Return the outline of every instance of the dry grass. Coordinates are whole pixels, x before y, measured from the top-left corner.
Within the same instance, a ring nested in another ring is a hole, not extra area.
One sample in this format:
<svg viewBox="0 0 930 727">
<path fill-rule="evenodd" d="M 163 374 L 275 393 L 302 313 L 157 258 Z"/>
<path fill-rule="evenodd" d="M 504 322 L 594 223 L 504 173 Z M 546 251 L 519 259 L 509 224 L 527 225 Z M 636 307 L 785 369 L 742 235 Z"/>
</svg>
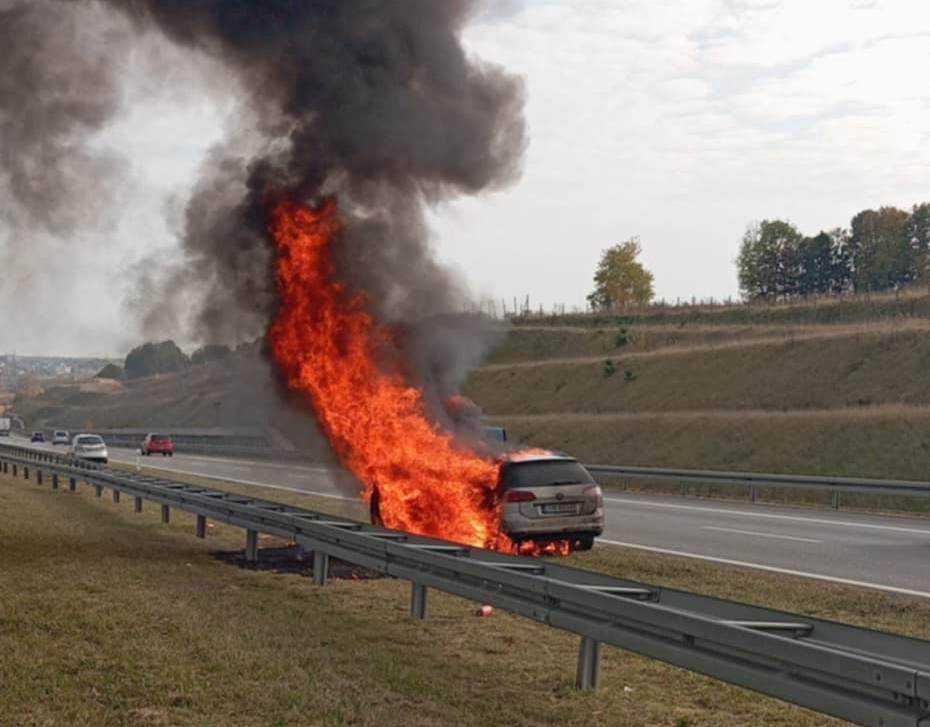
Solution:
<svg viewBox="0 0 930 727">
<path fill-rule="evenodd" d="M 930 455 L 930 408 L 883 407 L 863 410 L 814 412 L 700 412 L 628 415 L 589 415 L 579 414 L 495 417 L 493 422 L 505 425 L 515 439 L 568 452 L 588 463 L 707 469 L 907 479 L 925 481 L 930 478 L 926 464 Z"/>
<path fill-rule="evenodd" d="M 918 331 L 896 332 L 760 343 L 665 354 L 661 352 L 610 358 L 615 371 L 611 376 L 604 358 L 589 362 L 544 363 L 488 368 L 473 372 L 464 391 L 491 415 L 519 415 L 564 412 L 590 413 L 733 409 L 761 409 L 780 410 L 817 409 L 897 403 L 930 404 L 930 379 L 925 375 L 930 361 L 930 334 Z"/>
<path fill-rule="evenodd" d="M 608 356 L 630 361 L 657 356 L 704 353 L 733 348 L 740 348 L 841 338 L 852 338 L 859 340 L 864 337 L 892 338 L 903 333 L 930 333 L 930 321 L 922 319 L 899 319 L 848 325 L 800 326 L 759 325 L 755 326 L 697 326 L 686 329 L 667 326 L 637 326 L 595 330 L 573 327 L 518 327 L 511 330 L 506 339 L 494 352 L 484 370 L 501 370 L 513 367 L 573 363 L 602 363 Z"/>
<path fill-rule="evenodd" d="M 779 324 L 798 323 L 821 324 L 849 323 L 905 316 L 918 316 L 927 317 L 930 313 L 930 285 L 916 285 L 908 289 L 879 293 L 818 296 L 774 302 L 683 304 L 658 303 L 607 313 L 537 314 L 531 311 L 511 320 L 517 325 L 569 325 L 595 327 L 614 324 L 625 325 L 636 323 L 687 325 L 697 323 L 712 325 L 743 324 Z"/>
<path fill-rule="evenodd" d="M 0 724 L 392 725 L 566 724 L 571 725 L 820 725 L 834 722 L 818 715 L 643 658 L 608 649 L 605 655 L 603 689 L 597 694 L 579 694 L 571 688 L 577 643 L 573 637 L 500 612 L 488 620 L 473 617 L 473 604 L 432 592 L 428 622 L 414 622 L 407 614 L 408 586 L 397 581 L 332 582 L 320 590 L 301 577 L 238 569 L 213 559 L 210 550 L 241 547 L 241 530 L 217 525 L 203 542 L 192 537 L 193 518 L 179 514 L 169 526 L 160 525 L 152 507 L 141 515 L 85 491 L 74 495 L 0 477 L 0 504 L 18 517 L 5 520 L 0 539 L 0 631 Z M 930 636 L 930 606 L 925 602 L 605 547 L 575 558 L 576 564 L 634 578 L 920 636 Z"/>
</svg>

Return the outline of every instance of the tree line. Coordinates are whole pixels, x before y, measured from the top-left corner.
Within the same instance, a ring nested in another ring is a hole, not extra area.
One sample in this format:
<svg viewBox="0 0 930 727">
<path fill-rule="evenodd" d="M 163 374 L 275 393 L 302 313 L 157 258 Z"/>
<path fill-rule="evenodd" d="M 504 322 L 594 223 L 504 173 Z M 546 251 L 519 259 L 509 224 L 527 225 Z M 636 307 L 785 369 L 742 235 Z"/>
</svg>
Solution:
<svg viewBox="0 0 930 727">
<path fill-rule="evenodd" d="M 930 202 L 914 206 L 910 212 L 894 207 L 864 210 L 853 216 L 849 227 L 823 231 L 812 237 L 803 235 L 792 223 L 782 220 L 766 220 L 749 226 L 743 237 L 737 262 L 740 290 L 746 298 L 774 300 L 821 294 L 876 292 L 897 289 L 926 278 L 930 269 Z"/>
</svg>

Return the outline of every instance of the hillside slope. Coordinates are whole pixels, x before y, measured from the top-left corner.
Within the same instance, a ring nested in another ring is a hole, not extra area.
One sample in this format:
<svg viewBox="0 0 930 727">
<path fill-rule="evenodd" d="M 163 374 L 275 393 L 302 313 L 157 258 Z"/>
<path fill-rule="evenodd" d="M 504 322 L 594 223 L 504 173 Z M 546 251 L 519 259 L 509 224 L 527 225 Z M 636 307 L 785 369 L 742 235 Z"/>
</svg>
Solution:
<svg viewBox="0 0 930 727">
<path fill-rule="evenodd" d="M 484 408 L 490 422 L 506 425 L 513 435 L 526 442 L 571 452 L 586 462 L 930 479 L 930 317 L 901 315 L 902 309 L 930 312 L 928 295 L 911 292 L 904 296 L 829 304 L 728 308 L 704 311 L 660 309 L 656 315 L 633 317 L 577 316 L 534 318 L 518 322 L 487 364 L 469 377 L 464 392 Z"/>
</svg>

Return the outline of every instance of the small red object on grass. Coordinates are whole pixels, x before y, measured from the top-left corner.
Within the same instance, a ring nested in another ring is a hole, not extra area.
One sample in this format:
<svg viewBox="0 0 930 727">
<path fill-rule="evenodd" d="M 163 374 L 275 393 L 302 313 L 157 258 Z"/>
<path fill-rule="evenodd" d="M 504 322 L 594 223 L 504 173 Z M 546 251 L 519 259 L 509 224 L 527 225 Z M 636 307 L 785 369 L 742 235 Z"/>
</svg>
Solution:
<svg viewBox="0 0 930 727">
<path fill-rule="evenodd" d="M 480 607 L 476 613 L 477 616 L 482 617 L 487 617 L 493 615 L 493 607 L 489 605 L 485 604 Z"/>
</svg>

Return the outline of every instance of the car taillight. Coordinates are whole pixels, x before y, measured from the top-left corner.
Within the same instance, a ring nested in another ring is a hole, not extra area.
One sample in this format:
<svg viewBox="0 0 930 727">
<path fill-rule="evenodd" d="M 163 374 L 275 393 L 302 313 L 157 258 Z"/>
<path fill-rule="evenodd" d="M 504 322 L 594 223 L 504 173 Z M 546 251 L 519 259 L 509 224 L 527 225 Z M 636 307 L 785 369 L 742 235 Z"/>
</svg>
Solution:
<svg viewBox="0 0 930 727">
<path fill-rule="evenodd" d="M 603 507 L 603 494 L 601 489 L 598 485 L 594 485 L 585 488 L 583 491 L 585 498 L 594 498 L 596 502 L 596 507 L 599 508 Z"/>
<path fill-rule="evenodd" d="M 535 495 L 531 492 L 524 490 L 511 490 L 507 492 L 505 499 L 508 502 L 525 502 L 532 501 L 536 499 Z"/>
</svg>

